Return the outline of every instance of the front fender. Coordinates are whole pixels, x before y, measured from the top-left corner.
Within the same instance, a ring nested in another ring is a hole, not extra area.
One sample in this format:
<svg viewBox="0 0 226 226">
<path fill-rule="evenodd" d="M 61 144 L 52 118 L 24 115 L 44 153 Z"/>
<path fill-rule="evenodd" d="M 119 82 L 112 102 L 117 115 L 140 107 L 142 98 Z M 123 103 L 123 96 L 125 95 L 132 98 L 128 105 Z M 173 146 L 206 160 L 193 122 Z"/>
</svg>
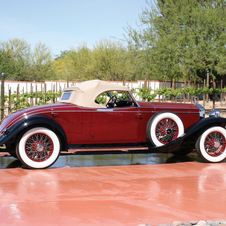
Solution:
<svg viewBox="0 0 226 226">
<path fill-rule="evenodd" d="M 226 118 L 220 117 L 218 118 L 212 117 L 208 118 L 205 118 L 200 121 L 193 126 L 186 134 L 184 137 L 186 138 L 194 134 L 194 133 L 201 132 L 201 131 L 206 129 L 207 128 L 214 126 L 220 126 L 225 128 L 226 124 Z"/>
<path fill-rule="evenodd" d="M 60 125 L 60 124 L 55 121 L 51 118 L 46 116 L 30 116 L 32 117 L 28 117 L 21 120 L 16 124 L 10 127 L 6 133 L 0 138 L 0 146 L 4 145 L 2 144 L 7 144 L 7 142 L 11 143 L 15 143 L 17 138 L 20 133 L 26 131 L 31 128 L 39 126 L 48 128 L 55 132 L 59 137 L 61 142 L 61 150 L 67 151 L 68 149 L 67 144 L 67 140 L 66 135 L 63 129 Z"/>
<path fill-rule="evenodd" d="M 198 133 L 203 131 L 210 127 L 215 126 L 220 126 L 225 128 L 226 126 L 226 118 L 220 117 L 218 118 L 213 117 L 209 118 L 205 118 L 200 121 L 193 126 L 189 131 L 182 136 L 177 138 L 177 139 L 163 146 L 157 147 L 153 147 L 149 148 L 152 150 L 156 150 L 162 152 L 172 152 L 177 150 L 185 141 L 190 139 L 192 135 L 193 136 L 196 136 Z"/>
</svg>

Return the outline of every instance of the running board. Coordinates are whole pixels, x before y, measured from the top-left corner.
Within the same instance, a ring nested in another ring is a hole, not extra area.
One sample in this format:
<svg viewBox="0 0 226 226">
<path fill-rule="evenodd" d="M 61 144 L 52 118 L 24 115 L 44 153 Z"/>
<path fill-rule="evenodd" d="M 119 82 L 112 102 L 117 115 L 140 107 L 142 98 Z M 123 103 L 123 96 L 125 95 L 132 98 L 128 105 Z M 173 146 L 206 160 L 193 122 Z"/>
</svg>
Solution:
<svg viewBox="0 0 226 226">
<path fill-rule="evenodd" d="M 101 147 L 95 146 L 97 147 L 82 147 L 72 148 L 68 149 L 68 151 L 67 153 L 85 152 L 90 152 L 107 151 L 119 151 L 126 152 L 140 150 L 146 151 L 150 149 L 148 147 L 140 146 L 129 146 L 113 147 Z"/>
</svg>

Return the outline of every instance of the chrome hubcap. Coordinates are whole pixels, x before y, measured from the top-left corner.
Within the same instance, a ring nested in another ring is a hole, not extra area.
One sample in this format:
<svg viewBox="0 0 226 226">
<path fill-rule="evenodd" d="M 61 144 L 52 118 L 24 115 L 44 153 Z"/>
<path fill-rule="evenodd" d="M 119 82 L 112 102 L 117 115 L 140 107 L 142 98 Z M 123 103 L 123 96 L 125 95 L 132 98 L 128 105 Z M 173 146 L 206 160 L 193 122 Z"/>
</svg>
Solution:
<svg viewBox="0 0 226 226">
<path fill-rule="evenodd" d="M 37 144 L 37 148 L 35 149 L 39 152 L 42 152 L 44 150 L 44 146 L 41 144 Z"/>
<path fill-rule="evenodd" d="M 220 146 L 220 142 L 219 141 L 215 141 L 214 144 L 214 148 L 219 148 Z"/>
</svg>

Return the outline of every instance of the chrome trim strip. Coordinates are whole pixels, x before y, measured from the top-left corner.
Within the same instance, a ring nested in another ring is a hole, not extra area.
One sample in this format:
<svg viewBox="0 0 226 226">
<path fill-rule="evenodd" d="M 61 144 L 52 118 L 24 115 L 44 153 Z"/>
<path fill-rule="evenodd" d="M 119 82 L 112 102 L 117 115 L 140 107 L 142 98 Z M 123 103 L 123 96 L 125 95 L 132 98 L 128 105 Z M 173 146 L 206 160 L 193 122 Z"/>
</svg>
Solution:
<svg viewBox="0 0 226 226">
<path fill-rule="evenodd" d="M 97 109 L 97 111 L 104 112 L 114 111 L 112 110 L 114 109 Z M 92 112 L 93 112 L 93 111 L 92 110 Z"/>
<path fill-rule="evenodd" d="M 161 109 L 173 111 L 174 110 L 200 110 L 197 108 L 178 108 L 180 107 L 176 108 L 164 107 L 157 107 L 153 105 L 154 108 L 157 109 Z M 149 106 L 145 107 L 141 106 L 143 107 L 140 107 L 145 109 L 146 108 L 151 108 Z"/>
<path fill-rule="evenodd" d="M 54 113 L 87 113 L 94 113 L 99 111 L 100 112 L 107 112 L 124 113 L 122 112 L 131 113 L 139 111 L 135 109 L 133 110 L 135 111 L 129 111 L 121 108 L 111 108 L 109 109 L 93 109 L 88 111 L 80 110 L 64 110 L 58 111 L 60 110 L 54 110 Z M 27 114 L 20 118 L 26 118 L 26 119 L 30 116 L 36 115 L 40 115 L 48 113 L 52 114 L 52 111 L 45 111 L 41 112 L 31 112 Z M 200 112 L 180 112 L 171 110 L 171 112 L 177 113 L 190 114 L 197 114 Z M 143 113 L 156 113 L 160 111 L 143 111 L 142 109 L 138 112 Z M 16 117 L 13 121 L 17 120 L 17 118 Z M 128 109 L 131 107 L 127 107 Z M 117 111 L 115 110 L 117 109 Z M 118 110 L 119 109 L 121 110 Z"/>
<path fill-rule="evenodd" d="M 54 110 L 54 113 L 88 113 L 103 112 L 107 112 L 124 113 L 122 112 L 128 113 L 132 113 L 137 112 L 139 111 L 135 109 L 133 110 L 135 111 L 130 111 L 120 108 L 111 108 L 109 109 L 95 109 L 87 111 L 77 110 L 65 110 L 57 111 L 59 110 Z M 45 111 L 43 112 L 39 112 L 37 113 L 33 112 L 29 114 L 27 114 L 28 117 L 34 115 L 42 115 L 44 113 L 52 113 L 52 111 L 47 112 Z M 182 112 L 172 111 L 171 109 L 171 112 L 179 114 L 199 114 L 199 112 Z M 156 113 L 160 111 L 142 111 L 142 108 L 139 112 L 142 113 Z M 129 108 L 128 106 L 127 108 Z M 117 109 L 117 111 L 115 110 Z M 119 109 L 121 110 L 118 110 Z"/>
<path fill-rule="evenodd" d="M 199 114 L 199 112 L 181 112 L 173 111 L 171 110 L 170 112 L 178 114 Z M 151 112 L 147 111 L 142 111 L 141 109 L 140 113 L 157 113 L 161 111 L 149 111 Z"/>
</svg>

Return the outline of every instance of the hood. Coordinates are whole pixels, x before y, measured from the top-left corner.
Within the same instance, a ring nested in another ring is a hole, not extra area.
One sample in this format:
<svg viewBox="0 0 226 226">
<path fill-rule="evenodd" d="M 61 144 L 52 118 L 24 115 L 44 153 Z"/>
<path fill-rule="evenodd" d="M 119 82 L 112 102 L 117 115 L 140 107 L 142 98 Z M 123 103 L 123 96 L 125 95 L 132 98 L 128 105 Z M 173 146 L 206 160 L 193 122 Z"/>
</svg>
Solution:
<svg viewBox="0 0 226 226">
<path fill-rule="evenodd" d="M 138 102 L 141 107 L 144 108 L 153 108 L 153 110 L 163 109 L 167 110 L 180 109 L 187 109 L 197 111 L 199 111 L 199 107 L 194 104 L 175 103 L 169 103 L 153 102 Z"/>
</svg>

